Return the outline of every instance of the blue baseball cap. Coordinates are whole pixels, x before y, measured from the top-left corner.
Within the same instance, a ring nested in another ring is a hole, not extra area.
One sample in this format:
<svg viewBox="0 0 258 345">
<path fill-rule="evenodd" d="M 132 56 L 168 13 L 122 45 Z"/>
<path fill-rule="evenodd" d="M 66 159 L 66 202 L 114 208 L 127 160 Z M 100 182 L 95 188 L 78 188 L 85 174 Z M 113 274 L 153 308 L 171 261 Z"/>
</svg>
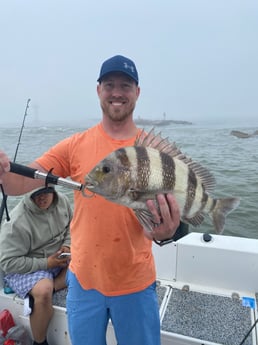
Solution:
<svg viewBox="0 0 258 345">
<path fill-rule="evenodd" d="M 104 77 L 108 74 L 114 72 L 121 72 L 125 74 L 134 80 L 138 86 L 138 73 L 135 65 L 133 61 L 128 58 L 125 57 L 120 55 L 116 55 L 103 62 L 101 68 L 99 77 L 97 81 L 101 82 Z"/>
</svg>

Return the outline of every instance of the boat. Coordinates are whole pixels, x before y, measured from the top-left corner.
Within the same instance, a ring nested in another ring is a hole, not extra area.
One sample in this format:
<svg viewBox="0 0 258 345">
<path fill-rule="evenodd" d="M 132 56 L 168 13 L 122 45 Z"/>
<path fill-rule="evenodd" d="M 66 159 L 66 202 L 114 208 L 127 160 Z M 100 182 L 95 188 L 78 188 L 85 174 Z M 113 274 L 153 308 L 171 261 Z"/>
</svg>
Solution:
<svg viewBox="0 0 258 345">
<path fill-rule="evenodd" d="M 258 135 L 258 130 L 255 131 L 251 134 L 244 132 L 236 130 L 232 130 L 230 134 L 239 138 L 250 138 Z"/>
<path fill-rule="evenodd" d="M 155 258 L 157 273 L 157 289 L 160 311 L 162 345 L 258 345 L 258 339 L 258 240 L 254 239 L 195 232 L 191 232 L 178 240 L 162 247 L 153 244 L 153 251 Z M 71 345 L 67 323 L 65 301 L 65 295 L 63 301 L 63 306 L 57 303 L 59 291 L 53 299 L 54 309 L 54 314 L 48 330 L 48 340 L 51 345 Z M 30 334 L 29 318 L 23 314 L 23 300 L 12 293 L 8 294 L 4 293 L 3 273 L 1 273 L 0 282 L 1 286 L 0 293 L 0 308 L 9 310 L 12 314 L 17 325 L 23 325 Z M 107 345 L 117 345 L 112 326 L 110 322 L 107 333 Z"/>
</svg>

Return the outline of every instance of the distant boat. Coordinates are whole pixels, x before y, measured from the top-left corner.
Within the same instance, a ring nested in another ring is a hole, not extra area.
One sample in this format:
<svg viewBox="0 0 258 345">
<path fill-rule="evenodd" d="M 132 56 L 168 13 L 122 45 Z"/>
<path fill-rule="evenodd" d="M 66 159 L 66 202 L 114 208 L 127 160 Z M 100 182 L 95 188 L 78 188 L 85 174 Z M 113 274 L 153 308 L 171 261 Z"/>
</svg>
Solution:
<svg viewBox="0 0 258 345">
<path fill-rule="evenodd" d="M 235 130 L 232 130 L 230 134 L 235 136 L 239 138 L 248 138 L 258 135 L 258 130 L 257 130 L 252 134 L 250 134 L 243 132 Z"/>
</svg>

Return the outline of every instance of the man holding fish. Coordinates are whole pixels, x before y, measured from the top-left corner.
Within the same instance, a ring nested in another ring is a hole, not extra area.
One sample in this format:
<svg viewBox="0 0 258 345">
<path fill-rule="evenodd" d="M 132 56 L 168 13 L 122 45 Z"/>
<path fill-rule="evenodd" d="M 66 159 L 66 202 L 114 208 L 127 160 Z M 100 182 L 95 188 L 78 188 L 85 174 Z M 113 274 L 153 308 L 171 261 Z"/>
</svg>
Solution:
<svg viewBox="0 0 258 345">
<path fill-rule="evenodd" d="M 155 197 L 146 197 L 146 210 L 127 207 L 116 201 L 115 194 L 126 186 L 126 181 L 119 180 L 113 185 L 112 195 L 102 195 L 92 188 L 93 180 L 89 182 L 87 177 L 97 164 L 113 151 L 121 148 L 133 146 L 141 132 L 136 126 L 133 120 L 133 112 L 140 93 L 137 70 L 133 61 L 121 55 L 117 55 L 105 61 L 102 65 L 98 79 L 97 92 L 102 110 L 102 121 L 95 126 L 81 133 L 77 133 L 59 143 L 34 161 L 29 166 L 44 172 L 52 170 L 54 174 L 86 184 L 84 192 L 74 191 L 74 214 L 71 226 L 71 251 L 72 257 L 67 275 L 68 290 L 67 301 L 67 311 L 70 337 L 73 345 L 105 345 L 108 321 L 112 320 L 118 344 L 129 345 L 160 345 L 160 332 L 159 309 L 155 286 L 156 276 L 154 259 L 152 253 L 152 241 L 163 242 L 172 238 L 180 224 L 180 213 L 177 201 L 171 193 L 157 192 Z M 30 179 L 9 172 L 10 168 L 8 157 L 0 151 L 0 180 L 7 195 L 19 195 L 44 185 L 43 181 Z M 136 189 L 130 189 L 130 196 L 137 199 L 140 191 Z M 101 180 L 101 173 L 110 171 L 104 166 L 103 171 L 97 174 Z M 135 174 L 140 173 L 140 169 L 135 169 Z M 125 155 L 124 163 L 129 164 Z"/>
</svg>

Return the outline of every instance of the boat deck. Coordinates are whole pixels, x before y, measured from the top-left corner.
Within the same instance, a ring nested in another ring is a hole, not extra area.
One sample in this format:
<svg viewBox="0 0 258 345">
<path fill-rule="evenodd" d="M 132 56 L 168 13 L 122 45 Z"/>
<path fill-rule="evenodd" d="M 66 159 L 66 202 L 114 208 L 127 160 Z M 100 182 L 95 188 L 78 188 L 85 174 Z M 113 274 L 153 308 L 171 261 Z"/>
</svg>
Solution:
<svg viewBox="0 0 258 345">
<path fill-rule="evenodd" d="M 188 337 L 223 345 L 239 345 L 249 331 L 253 324 L 255 319 L 255 313 L 253 309 L 242 305 L 242 302 L 237 295 L 230 297 L 193 291 L 190 291 L 186 288 L 180 289 L 172 287 L 168 285 L 162 285 L 158 280 L 157 285 L 157 292 L 160 309 L 161 321 L 161 328 L 162 332 L 173 333 Z M 65 308 L 66 289 L 53 294 L 53 304 Z M 245 340 L 244 345 L 253 345 L 252 333 Z M 258 292 L 256 295 L 256 306 L 258 303 Z"/>
<path fill-rule="evenodd" d="M 204 241 L 202 234 L 192 233 L 169 246 L 160 247 L 153 247 L 160 284 L 158 291 L 159 296 L 162 337 L 162 344 L 185 345 L 212 345 L 216 344 L 223 345 L 258 345 L 258 324 L 249 332 L 258 317 L 258 241 L 244 238 L 238 238 L 212 235 L 209 242 Z"/>
<path fill-rule="evenodd" d="M 159 290 L 159 300 L 166 300 L 166 305 L 161 320 L 161 330 L 167 332 L 174 333 L 193 338 L 218 344 L 229 345 L 239 345 L 251 328 L 254 322 L 254 310 L 242 305 L 242 301 L 236 297 L 229 297 L 192 291 L 182 290 L 170 287 L 168 293 L 162 285 Z M 245 341 L 244 345 L 253 345 L 252 334 L 251 333 Z M 256 295 L 256 303 L 257 301 L 257 293 Z"/>
<path fill-rule="evenodd" d="M 213 235 L 211 241 L 207 242 L 203 240 L 203 235 L 196 233 L 191 233 L 178 241 L 161 248 L 157 246 L 153 247 L 155 257 L 158 281 L 157 282 L 157 291 L 160 310 L 161 330 L 161 345 L 258 345 L 258 324 L 253 327 L 258 317 L 258 240 Z M 69 336 L 66 312 L 66 298 L 67 290 L 65 289 L 53 294 L 53 301 L 55 312 L 49 328 L 48 337 L 53 345 L 71 345 Z M 10 309 L 17 323 L 22 323 L 29 331 L 29 318 L 23 316 L 23 301 L 13 294 L 5 295 L 1 286 L 0 297 L 0 307 Z M 107 345 L 117 345 L 111 322 L 108 327 L 107 338 Z"/>
</svg>

